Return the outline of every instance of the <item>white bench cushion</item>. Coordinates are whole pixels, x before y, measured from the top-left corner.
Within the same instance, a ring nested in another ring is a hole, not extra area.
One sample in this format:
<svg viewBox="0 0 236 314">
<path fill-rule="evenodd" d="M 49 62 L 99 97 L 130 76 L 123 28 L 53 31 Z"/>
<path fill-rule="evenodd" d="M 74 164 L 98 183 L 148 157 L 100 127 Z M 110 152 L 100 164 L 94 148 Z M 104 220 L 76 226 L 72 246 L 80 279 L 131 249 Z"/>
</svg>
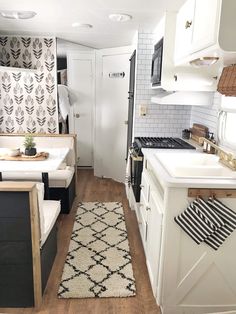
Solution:
<svg viewBox="0 0 236 314">
<path fill-rule="evenodd" d="M 42 231 L 41 229 L 41 248 L 47 239 L 56 221 L 61 209 L 60 203 L 59 201 L 45 200 L 43 202 L 43 209 L 44 223 L 44 227 Z"/>
<path fill-rule="evenodd" d="M 57 170 L 55 171 L 51 171 L 49 174 L 49 187 L 64 188 L 68 188 L 68 187 L 70 184 L 74 174 L 74 167 L 67 166 L 66 169 Z"/>
<path fill-rule="evenodd" d="M 74 167 L 67 166 L 65 169 L 61 169 L 53 171 L 48 172 L 49 178 L 49 187 L 62 188 L 67 188 L 70 184 L 74 174 Z M 17 171 L 19 172 L 13 171 L 15 172 L 2 172 L 3 182 L 4 180 L 11 181 L 41 181 L 42 179 L 42 174 L 38 172 L 23 172 Z"/>
</svg>

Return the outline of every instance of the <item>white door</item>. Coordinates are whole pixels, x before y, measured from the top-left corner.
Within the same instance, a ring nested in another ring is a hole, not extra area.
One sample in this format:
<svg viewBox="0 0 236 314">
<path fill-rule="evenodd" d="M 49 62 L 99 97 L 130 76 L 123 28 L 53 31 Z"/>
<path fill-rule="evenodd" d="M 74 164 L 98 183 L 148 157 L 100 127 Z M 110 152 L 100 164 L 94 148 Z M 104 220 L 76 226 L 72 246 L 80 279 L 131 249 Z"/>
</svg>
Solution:
<svg viewBox="0 0 236 314">
<path fill-rule="evenodd" d="M 100 51 L 98 58 L 99 66 L 98 64 L 97 89 L 96 116 L 96 134 L 95 138 L 96 146 L 95 175 L 111 178 L 120 182 L 124 182 L 125 178 L 126 158 L 127 129 L 128 111 L 128 101 L 129 75 L 129 59 L 133 50 L 132 47 L 128 49 L 114 48 Z"/>
<path fill-rule="evenodd" d="M 72 107 L 73 109 L 70 116 L 70 133 L 74 133 L 77 134 L 78 164 L 78 166 L 87 167 L 93 167 L 93 120 L 94 96 L 95 93 L 94 86 L 95 59 L 93 54 L 82 53 L 80 54 L 72 54 L 68 56 L 68 86 L 70 90 L 70 97 L 72 101 Z"/>
</svg>

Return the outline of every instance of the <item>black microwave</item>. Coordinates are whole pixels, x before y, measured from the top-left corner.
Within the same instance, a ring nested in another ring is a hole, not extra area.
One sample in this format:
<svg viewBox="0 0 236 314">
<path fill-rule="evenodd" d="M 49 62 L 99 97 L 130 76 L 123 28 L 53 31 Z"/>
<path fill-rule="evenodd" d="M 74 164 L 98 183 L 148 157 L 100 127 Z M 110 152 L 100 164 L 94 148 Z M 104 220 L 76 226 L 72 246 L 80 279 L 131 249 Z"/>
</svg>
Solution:
<svg viewBox="0 0 236 314">
<path fill-rule="evenodd" d="M 151 76 L 151 80 L 152 86 L 160 86 L 161 84 L 162 63 L 163 51 L 163 43 L 164 39 L 162 38 L 154 47 L 154 53 L 152 57 L 152 61 Z"/>
</svg>

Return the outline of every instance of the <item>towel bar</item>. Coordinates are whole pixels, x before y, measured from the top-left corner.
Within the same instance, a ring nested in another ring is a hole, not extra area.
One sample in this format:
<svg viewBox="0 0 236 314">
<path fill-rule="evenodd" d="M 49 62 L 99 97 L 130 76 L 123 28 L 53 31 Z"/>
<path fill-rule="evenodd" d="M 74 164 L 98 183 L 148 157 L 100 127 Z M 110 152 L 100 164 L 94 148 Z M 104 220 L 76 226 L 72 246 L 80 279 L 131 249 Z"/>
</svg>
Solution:
<svg viewBox="0 0 236 314">
<path fill-rule="evenodd" d="M 195 198 L 200 196 L 201 197 L 209 197 L 213 196 L 217 198 L 236 198 L 236 189 L 212 189 L 204 188 L 206 189 L 189 188 L 188 191 L 188 197 L 193 197 Z"/>
</svg>

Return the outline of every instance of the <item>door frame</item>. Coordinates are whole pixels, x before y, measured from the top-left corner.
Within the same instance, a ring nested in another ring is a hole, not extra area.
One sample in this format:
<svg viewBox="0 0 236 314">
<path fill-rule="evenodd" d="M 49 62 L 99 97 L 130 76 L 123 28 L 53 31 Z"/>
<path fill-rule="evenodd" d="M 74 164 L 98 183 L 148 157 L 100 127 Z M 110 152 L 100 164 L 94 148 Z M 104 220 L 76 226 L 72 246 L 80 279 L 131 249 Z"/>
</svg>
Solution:
<svg viewBox="0 0 236 314">
<path fill-rule="evenodd" d="M 70 73 L 69 68 L 71 68 L 72 64 L 72 59 L 76 59 L 77 58 L 81 60 L 91 60 L 92 62 L 92 87 L 93 93 L 92 97 L 93 101 L 92 106 L 92 126 L 91 124 L 92 132 L 92 163 L 94 168 L 94 156 L 95 148 L 94 150 L 95 138 L 95 122 L 96 124 L 95 116 L 96 94 L 96 61 L 95 50 L 91 51 L 69 51 L 67 55 L 67 75 L 68 87 L 70 91 L 69 83 L 70 77 Z M 74 104 L 72 104 L 68 118 L 69 122 L 69 133 L 75 134 L 75 111 Z M 78 164 L 78 159 L 77 162 Z"/>
<path fill-rule="evenodd" d="M 133 102 L 131 122 L 131 143 L 128 143 L 129 129 L 129 122 L 130 124 L 129 117 L 130 104 L 128 101 L 128 120 L 127 137 L 127 148 L 126 157 L 128 160 L 129 156 L 129 145 L 128 144 L 132 144 L 134 137 L 134 124 L 135 118 L 134 120 L 135 114 L 135 108 L 136 92 L 135 94 L 136 88 L 136 80 L 137 62 L 137 49 L 135 49 L 130 57 L 129 62 L 130 60 L 130 69 L 129 88 L 129 93 L 128 97 L 130 97 L 131 73 L 131 62 L 133 57 L 134 59 L 134 89 L 132 97 L 133 98 Z"/>
<path fill-rule="evenodd" d="M 106 56 L 111 56 L 121 54 L 133 54 L 131 53 L 135 50 L 134 46 L 129 45 L 131 46 L 127 46 L 112 48 L 107 48 L 98 50 L 95 52 L 96 64 L 96 74 L 95 93 L 96 97 L 95 106 L 95 115 L 94 142 L 94 175 L 100 177 L 102 177 L 102 160 L 100 151 L 102 148 L 99 144 L 99 138 L 98 136 L 100 129 L 99 121 L 101 121 L 101 113 L 99 105 L 101 103 L 102 95 L 101 93 L 102 89 L 102 85 L 103 69 L 103 57 Z M 128 103 L 128 98 L 127 101 Z"/>
</svg>

